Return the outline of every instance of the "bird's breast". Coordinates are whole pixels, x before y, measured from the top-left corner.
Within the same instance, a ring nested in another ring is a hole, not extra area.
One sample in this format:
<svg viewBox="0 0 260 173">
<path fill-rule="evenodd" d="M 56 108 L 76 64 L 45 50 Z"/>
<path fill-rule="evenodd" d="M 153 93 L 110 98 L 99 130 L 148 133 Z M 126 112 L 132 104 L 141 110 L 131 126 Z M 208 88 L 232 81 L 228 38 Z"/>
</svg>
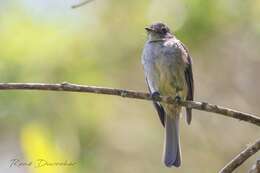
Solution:
<svg viewBox="0 0 260 173">
<path fill-rule="evenodd" d="M 162 45 L 154 52 L 155 56 L 155 66 L 159 75 L 159 81 L 158 83 L 160 92 L 164 95 L 168 95 L 170 94 L 175 96 L 176 92 L 182 91 L 185 86 L 184 65 L 182 58 L 182 53 L 178 48 L 177 46 L 173 45 Z"/>
</svg>

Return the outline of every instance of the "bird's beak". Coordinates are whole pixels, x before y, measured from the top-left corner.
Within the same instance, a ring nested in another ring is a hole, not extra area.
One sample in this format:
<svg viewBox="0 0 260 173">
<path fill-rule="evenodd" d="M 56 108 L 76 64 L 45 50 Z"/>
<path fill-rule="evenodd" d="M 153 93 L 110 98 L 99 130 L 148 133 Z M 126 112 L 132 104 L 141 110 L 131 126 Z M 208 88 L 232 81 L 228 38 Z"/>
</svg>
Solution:
<svg viewBox="0 0 260 173">
<path fill-rule="evenodd" d="M 145 30 L 148 32 L 154 32 L 154 29 L 153 29 L 149 27 L 145 27 Z"/>
</svg>

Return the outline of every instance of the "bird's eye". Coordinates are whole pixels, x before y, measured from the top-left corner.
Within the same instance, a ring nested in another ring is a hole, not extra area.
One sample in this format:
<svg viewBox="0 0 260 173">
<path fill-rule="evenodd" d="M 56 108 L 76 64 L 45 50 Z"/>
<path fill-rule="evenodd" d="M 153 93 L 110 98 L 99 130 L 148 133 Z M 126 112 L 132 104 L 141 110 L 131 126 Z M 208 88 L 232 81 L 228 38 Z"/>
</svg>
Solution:
<svg viewBox="0 0 260 173">
<path fill-rule="evenodd" d="M 167 33 L 167 29 L 163 27 L 161 30 L 163 34 L 166 34 Z"/>
</svg>

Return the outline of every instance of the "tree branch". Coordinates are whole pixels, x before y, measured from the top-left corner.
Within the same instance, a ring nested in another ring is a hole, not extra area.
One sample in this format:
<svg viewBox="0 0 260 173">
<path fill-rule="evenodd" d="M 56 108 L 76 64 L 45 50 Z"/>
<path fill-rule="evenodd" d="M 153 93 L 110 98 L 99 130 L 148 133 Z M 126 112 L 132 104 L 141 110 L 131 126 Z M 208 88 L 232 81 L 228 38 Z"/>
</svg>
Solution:
<svg viewBox="0 0 260 173">
<path fill-rule="evenodd" d="M 128 90 L 100 87 L 92 86 L 88 86 L 72 84 L 65 82 L 61 84 L 55 84 L 33 83 L 0 83 L 0 90 L 42 90 L 61 91 L 80 92 L 84 92 L 100 94 L 114 95 L 131 98 L 146 100 L 152 100 L 151 96 L 147 93 Z M 178 104 L 181 106 L 199 110 L 204 111 L 220 114 L 229 117 L 241 120 L 260 126 L 260 117 L 255 115 L 234 110 L 216 105 L 210 104 L 205 102 L 187 101 L 180 101 L 177 103 L 174 98 L 167 96 L 159 97 L 154 100 L 172 104 Z"/>
<path fill-rule="evenodd" d="M 64 82 L 60 84 L 31 83 L 0 83 L 0 90 L 39 90 L 60 91 L 79 92 L 83 92 L 99 94 L 114 95 L 118 96 L 138 99 L 147 100 L 152 100 L 151 95 L 148 93 L 140 92 L 129 90 L 101 87 L 80 85 L 67 83 L 68 82 Z M 255 115 L 234 110 L 216 105 L 210 104 L 205 102 L 187 101 L 177 101 L 172 97 L 166 96 L 155 98 L 155 101 L 165 102 L 171 104 L 178 104 L 181 106 L 199 110 L 204 111 L 220 114 L 229 117 L 244 121 L 260 126 L 260 117 Z M 247 159 L 252 155 L 257 152 L 260 148 L 260 138 L 256 143 L 252 145 L 243 151 L 222 169 L 219 173 L 230 173 L 239 166 Z"/>
<path fill-rule="evenodd" d="M 86 0 L 78 4 L 71 6 L 71 8 L 74 8 L 72 9 L 77 8 L 83 6 L 86 4 L 91 2 L 95 0 Z"/>
<path fill-rule="evenodd" d="M 230 173 L 234 171 L 232 170 L 234 170 L 247 160 L 247 159 L 258 151 L 260 150 L 260 139 L 258 139 L 255 143 L 249 146 L 244 150 L 240 153 L 232 160 L 223 168 L 221 170 L 219 173 Z"/>
</svg>

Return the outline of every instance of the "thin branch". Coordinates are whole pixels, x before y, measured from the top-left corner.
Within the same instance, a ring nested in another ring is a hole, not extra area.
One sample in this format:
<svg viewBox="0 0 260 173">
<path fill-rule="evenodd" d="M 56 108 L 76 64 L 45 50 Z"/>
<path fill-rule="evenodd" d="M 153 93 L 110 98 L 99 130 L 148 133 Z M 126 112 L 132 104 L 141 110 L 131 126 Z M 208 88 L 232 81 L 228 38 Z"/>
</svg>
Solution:
<svg viewBox="0 0 260 173">
<path fill-rule="evenodd" d="M 258 139 L 255 143 L 249 146 L 244 150 L 240 153 L 233 159 L 223 168 L 221 170 L 219 173 L 230 173 L 232 172 L 243 163 L 251 156 L 256 153 L 256 152 L 260 150 L 260 139 Z"/>
<path fill-rule="evenodd" d="M 149 93 L 140 92 L 128 90 L 101 87 L 72 84 L 66 82 L 59 84 L 30 83 L 0 83 L 0 90 L 40 90 L 59 91 L 82 92 L 101 94 L 114 95 L 118 96 L 138 99 L 147 100 L 152 100 L 152 99 Z M 245 113 L 227 108 L 216 105 L 210 104 L 205 102 L 187 101 L 177 101 L 173 98 L 168 96 L 159 97 L 154 100 L 158 101 L 163 102 L 171 104 L 178 104 L 181 106 L 204 111 L 220 114 L 229 117 L 244 121 L 260 126 L 260 117 L 252 114 Z M 260 148 L 260 139 L 255 144 L 249 147 L 242 152 L 220 171 L 220 173 L 230 173 L 240 165 L 247 159 L 252 155 L 257 152 Z"/>
<path fill-rule="evenodd" d="M 65 82 L 61 84 L 55 84 L 33 83 L 0 83 L 0 90 L 44 90 L 61 91 L 80 92 L 84 92 L 100 94 L 114 95 L 131 98 L 147 100 L 152 100 L 151 96 L 147 93 L 128 90 L 101 87 L 87 86 L 72 84 Z M 204 111 L 220 114 L 229 117 L 241 120 L 260 126 L 260 117 L 255 115 L 234 110 L 216 105 L 210 104 L 205 102 L 187 101 L 180 101 L 177 103 L 174 98 L 166 96 L 164 97 L 159 97 L 154 100 L 172 104 L 178 104 L 181 106 Z"/>
<path fill-rule="evenodd" d="M 93 1 L 95 0 L 86 0 L 78 4 L 71 6 L 71 8 L 74 8 L 72 9 L 80 7 L 84 5 Z"/>
</svg>

